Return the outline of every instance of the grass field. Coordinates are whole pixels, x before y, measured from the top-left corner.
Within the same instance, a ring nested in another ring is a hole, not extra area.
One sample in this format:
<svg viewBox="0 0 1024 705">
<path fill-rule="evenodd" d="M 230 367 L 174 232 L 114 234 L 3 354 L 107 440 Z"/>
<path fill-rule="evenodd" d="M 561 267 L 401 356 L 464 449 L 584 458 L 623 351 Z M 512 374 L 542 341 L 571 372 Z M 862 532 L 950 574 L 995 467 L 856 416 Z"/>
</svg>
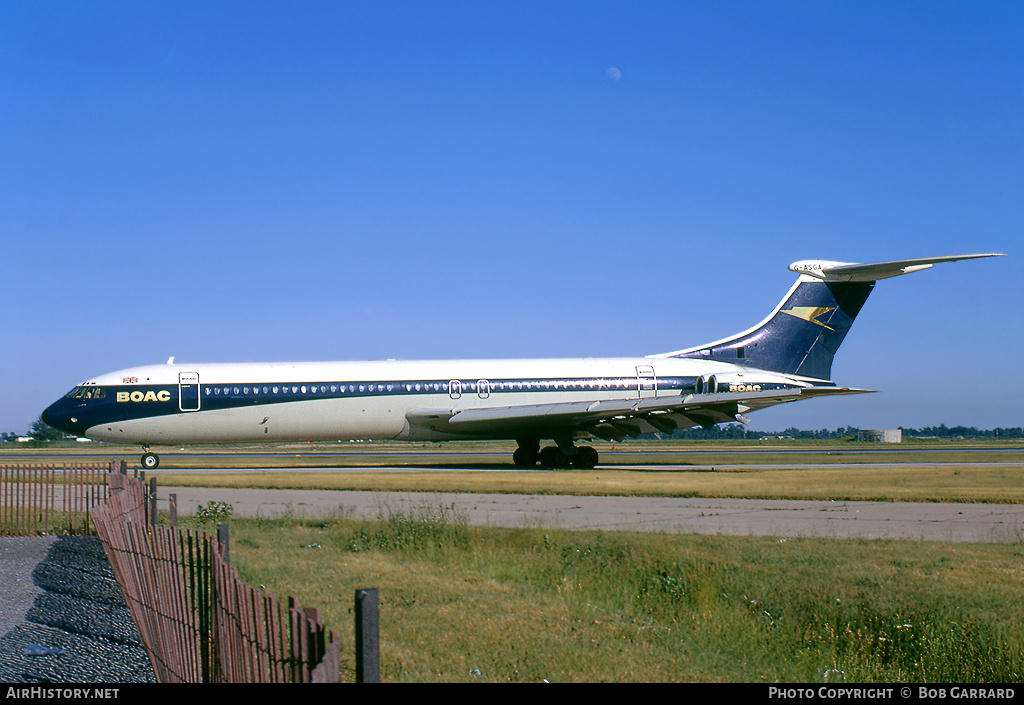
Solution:
<svg viewBox="0 0 1024 705">
<path fill-rule="evenodd" d="M 936 470 L 931 468 L 893 467 L 869 470 L 830 470 L 672 471 L 596 470 L 541 473 L 472 471 L 402 472 L 343 474 L 288 472 L 170 475 L 155 473 L 162 487 L 189 486 L 390 491 L 457 492 L 696 497 L 733 497 L 787 499 L 1021 503 L 1024 499 L 1024 476 L 1019 469 L 982 469 L 965 467 Z"/>
<path fill-rule="evenodd" d="M 1024 546 L 706 536 L 681 536 L 468 527 L 440 508 L 417 516 L 386 516 L 375 522 L 232 521 L 232 559 L 248 582 L 322 608 L 325 620 L 343 635 L 343 664 L 353 677 L 352 604 L 356 588 L 378 587 L 380 592 L 382 680 L 394 682 L 503 681 L 649 682 L 676 681 L 792 682 L 1019 682 L 1024 675 Z"/>
</svg>

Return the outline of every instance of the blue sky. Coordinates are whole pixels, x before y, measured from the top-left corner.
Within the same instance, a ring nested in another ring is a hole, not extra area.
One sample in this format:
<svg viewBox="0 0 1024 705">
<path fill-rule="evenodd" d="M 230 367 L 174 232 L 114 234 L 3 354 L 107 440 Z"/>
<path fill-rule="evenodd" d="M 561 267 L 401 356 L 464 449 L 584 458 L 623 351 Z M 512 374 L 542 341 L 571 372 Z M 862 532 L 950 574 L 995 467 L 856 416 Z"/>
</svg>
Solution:
<svg viewBox="0 0 1024 705">
<path fill-rule="evenodd" d="M 1024 6 L 1016 2 L 371 2 L 36 2 L 0 4 L 0 235 L 3 246 L 0 430 L 24 431 L 50 401 L 90 375 L 163 360 L 220 361 L 622 356 L 654 354 L 714 340 L 760 321 L 794 280 L 787 264 L 806 257 L 861 262 L 968 252 L 1005 252 L 1007 258 L 957 263 L 879 283 L 835 361 L 833 379 L 882 393 L 847 399 L 818 400 L 753 414 L 752 429 L 950 425 L 1021 426 L 1023 284 L 1016 270 L 1024 216 Z"/>
</svg>

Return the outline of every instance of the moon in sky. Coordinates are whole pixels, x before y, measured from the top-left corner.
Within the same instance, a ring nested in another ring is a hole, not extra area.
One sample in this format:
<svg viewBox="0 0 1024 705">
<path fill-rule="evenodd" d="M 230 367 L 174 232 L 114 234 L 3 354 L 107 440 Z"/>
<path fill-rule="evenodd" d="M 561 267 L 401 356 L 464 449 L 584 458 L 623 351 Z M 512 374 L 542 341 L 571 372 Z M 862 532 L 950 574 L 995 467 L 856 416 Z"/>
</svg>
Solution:
<svg viewBox="0 0 1024 705">
<path fill-rule="evenodd" d="M 619 81 L 621 77 L 621 72 L 618 68 L 614 67 L 607 68 L 607 74 L 610 79 L 614 81 Z"/>
</svg>

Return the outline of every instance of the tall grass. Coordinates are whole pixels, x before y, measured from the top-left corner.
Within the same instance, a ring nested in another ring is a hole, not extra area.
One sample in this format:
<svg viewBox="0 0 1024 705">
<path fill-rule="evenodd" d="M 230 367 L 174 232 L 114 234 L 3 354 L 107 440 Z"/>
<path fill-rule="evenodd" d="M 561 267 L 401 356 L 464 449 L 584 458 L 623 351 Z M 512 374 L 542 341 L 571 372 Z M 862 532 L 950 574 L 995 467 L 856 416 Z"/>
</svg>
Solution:
<svg viewBox="0 0 1024 705">
<path fill-rule="evenodd" d="M 1021 545 L 972 545 L 912 542 L 661 535 L 467 527 L 453 510 L 441 507 L 405 514 L 384 512 L 379 521 L 233 521 L 232 557 L 246 579 L 280 595 L 293 594 L 324 609 L 326 621 L 351 638 L 351 597 L 357 588 L 379 587 L 381 597 L 382 678 L 393 681 L 548 681 L 935 682 L 1015 682 L 1024 677 L 1024 595 Z M 352 669 L 350 642 L 342 652 Z"/>
</svg>

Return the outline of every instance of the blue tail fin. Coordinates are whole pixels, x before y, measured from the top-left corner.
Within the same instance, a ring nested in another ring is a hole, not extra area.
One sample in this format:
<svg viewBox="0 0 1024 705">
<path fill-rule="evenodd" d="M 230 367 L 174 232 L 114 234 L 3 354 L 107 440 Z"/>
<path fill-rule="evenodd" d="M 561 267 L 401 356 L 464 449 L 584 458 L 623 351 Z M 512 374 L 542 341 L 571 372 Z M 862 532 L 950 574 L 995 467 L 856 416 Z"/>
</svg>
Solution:
<svg viewBox="0 0 1024 705">
<path fill-rule="evenodd" d="M 873 288 L 874 282 L 841 283 L 809 281 L 802 277 L 772 314 L 757 327 L 739 335 L 699 348 L 675 353 L 670 356 L 729 362 L 770 371 L 806 376 L 826 380 L 830 378 L 833 357 Z"/>
<path fill-rule="evenodd" d="M 929 268 L 935 263 L 1000 255 L 959 255 L 868 264 L 853 264 L 812 260 L 793 263 L 789 269 L 802 274 L 786 297 L 764 321 L 754 328 L 726 339 L 707 345 L 658 356 L 689 358 L 727 362 L 765 370 L 826 380 L 830 379 L 832 362 L 835 354 L 878 280 Z"/>
</svg>

